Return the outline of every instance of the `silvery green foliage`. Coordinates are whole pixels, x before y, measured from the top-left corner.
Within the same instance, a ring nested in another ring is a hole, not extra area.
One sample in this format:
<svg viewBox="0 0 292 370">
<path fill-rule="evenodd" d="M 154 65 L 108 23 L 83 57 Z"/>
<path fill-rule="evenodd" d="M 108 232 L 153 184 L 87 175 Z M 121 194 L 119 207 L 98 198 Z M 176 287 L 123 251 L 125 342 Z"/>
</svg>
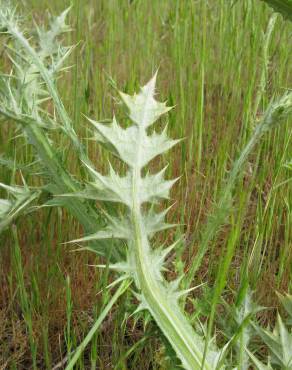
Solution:
<svg viewBox="0 0 292 370">
<path fill-rule="evenodd" d="M 46 184 L 46 190 L 53 195 L 79 191 L 79 184 L 66 168 L 58 151 L 53 145 L 47 129 L 60 128 L 73 145 L 81 160 L 90 163 L 86 152 L 81 142 L 75 132 L 70 118 L 64 106 L 56 85 L 57 72 L 62 69 L 62 64 L 69 54 L 72 48 L 62 46 L 59 37 L 63 32 L 70 30 L 64 21 L 69 10 L 64 11 L 58 18 L 52 19 L 48 30 L 38 27 L 36 33 L 30 30 L 26 31 L 21 20 L 17 15 L 15 9 L 10 6 L 8 2 L 0 0 L 0 31 L 5 47 L 11 62 L 11 72 L 0 74 L 0 114 L 8 120 L 19 124 L 23 134 L 29 143 L 34 146 L 37 161 L 45 170 L 42 174 Z M 100 221 L 100 216 L 93 204 L 77 199 L 73 202 L 69 199 L 64 199 L 53 205 L 65 206 L 74 217 L 78 219 L 88 233 L 93 232 Z M 50 106 L 42 103 L 48 99 L 52 100 Z M 99 247 L 99 254 L 104 255 L 104 249 Z"/>
<path fill-rule="evenodd" d="M 108 221 L 107 227 L 81 239 L 75 240 L 75 242 L 116 238 L 125 240 L 127 245 L 126 260 L 110 265 L 112 269 L 120 272 L 122 278 L 131 278 L 135 281 L 137 289 L 136 297 L 141 301 L 137 311 L 148 310 L 151 314 L 176 352 L 184 368 L 192 370 L 201 368 L 204 350 L 204 338 L 196 333 L 179 307 L 179 298 L 188 292 L 180 290 L 181 277 L 174 281 L 168 282 L 164 279 L 163 274 L 167 255 L 173 249 L 174 245 L 164 248 L 152 249 L 150 243 L 151 239 L 155 233 L 172 226 L 164 221 L 168 210 L 159 213 L 155 213 L 155 205 L 162 199 L 168 199 L 170 190 L 176 180 L 165 180 L 165 168 L 157 173 L 150 173 L 142 174 L 146 165 L 153 159 L 175 145 L 180 140 L 172 140 L 167 137 L 166 128 L 160 133 L 149 132 L 149 128 L 165 113 L 171 109 L 164 104 L 155 100 L 155 90 L 156 74 L 143 88 L 139 93 L 132 96 L 122 93 L 120 95 L 129 112 L 129 117 L 133 123 L 129 128 L 121 128 L 115 117 L 110 125 L 90 120 L 97 132 L 96 137 L 99 142 L 106 147 L 117 157 L 126 164 L 128 169 L 126 175 L 121 177 L 110 164 L 108 175 L 103 175 L 87 164 L 85 164 L 95 181 L 88 183 L 83 191 L 75 194 L 75 196 L 123 204 L 126 211 L 120 218 L 107 215 Z M 216 349 L 213 341 L 208 351 L 204 369 L 215 369 L 221 359 L 222 353 Z"/>
<path fill-rule="evenodd" d="M 56 74 L 62 67 L 64 61 L 71 51 L 71 47 L 64 47 L 59 43 L 58 36 L 69 30 L 65 22 L 68 10 L 52 20 L 49 29 L 37 28 L 37 37 L 26 37 L 15 11 L 0 0 L 0 31 L 10 39 L 8 50 L 13 67 L 12 73 L 0 75 L 0 113 L 22 124 L 24 131 L 34 145 L 39 157 L 47 169 L 53 182 L 50 186 L 50 192 L 55 195 L 71 192 L 80 197 L 125 204 L 126 213 L 120 218 L 107 215 L 108 225 L 103 229 L 78 241 L 103 240 L 115 238 L 124 240 L 127 246 L 124 260 L 109 266 L 121 274 L 119 281 L 130 277 L 135 281 L 137 289 L 136 296 L 141 301 L 137 310 L 148 310 L 174 349 L 186 369 L 201 369 L 204 347 L 204 336 L 195 332 L 180 308 L 178 301 L 187 292 L 180 289 L 181 277 L 172 282 L 167 282 L 163 275 L 167 255 L 174 247 L 152 249 L 150 243 L 151 239 L 155 233 L 173 226 L 164 221 L 167 211 L 157 213 L 154 206 L 162 199 L 169 197 L 169 191 L 176 180 L 164 180 L 165 169 L 155 174 L 142 175 L 142 170 L 151 160 L 177 143 L 167 137 L 166 128 L 160 133 L 149 133 L 149 129 L 158 118 L 170 109 L 163 103 L 157 102 L 154 97 L 156 75 L 137 95 L 131 96 L 121 93 L 121 97 L 128 108 L 133 125 L 124 130 L 114 118 L 110 127 L 91 120 L 96 130 L 96 139 L 129 167 L 126 176 L 121 176 L 110 166 L 109 174 L 105 176 L 96 171 L 88 160 L 80 142 L 74 131 L 55 84 Z M 80 192 L 79 187 L 59 161 L 48 139 L 45 128 L 55 128 L 59 119 L 64 133 L 68 135 L 78 152 L 80 158 L 89 170 L 93 181 L 87 185 L 84 191 Z M 265 114 L 254 138 L 244 151 L 231 175 L 223 200 L 227 198 L 238 172 L 251 149 L 263 132 L 275 126 L 286 118 L 292 107 L 292 94 L 288 93 L 271 105 Z M 36 195 L 26 188 L 6 187 L 12 193 L 10 198 L 0 200 L 0 229 L 25 208 Z M 67 207 L 90 234 L 98 228 L 97 211 L 81 199 L 70 200 L 64 201 Z M 222 368 L 221 364 L 224 357 L 224 351 L 219 351 L 212 340 L 203 369 Z M 52 100 L 54 111 L 53 117 L 44 109 L 43 101 L 48 98 Z M 63 205 L 63 201 L 55 204 Z M 192 280 L 194 270 L 190 275 Z"/>
<path fill-rule="evenodd" d="M 28 208 L 31 204 L 39 195 L 39 191 L 31 191 L 26 185 L 22 186 L 10 186 L 0 183 L 0 188 L 4 188 L 9 195 L 9 197 L 5 199 L 0 199 L 0 232 L 10 224 L 19 214 L 24 212 L 28 210 Z"/>
<path fill-rule="evenodd" d="M 263 124 L 257 127 L 263 131 L 267 131 L 279 125 L 288 118 L 292 111 L 292 91 L 288 91 L 282 95 L 280 98 L 273 102 L 271 102 L 264 115 L 262 120 Z"/>
<path fill-rule="evenodd" d="M 247 351 L 257 369 L 283 369 L 292 370 L 292 332 L 291 328 L 292 308 L 292 296 L 288 294 L 284 296 L 278 294 L 280 300 L 288 314 L 287 326 L 283 321 L 282 317 L 278 313 L 277 318 L 277 322 L 272 332 L 268 329 L 264 329 L 258 325 L 255 324 L 253 325 L 257 334 L 258 334 L 269 349 L 270 357 L 269 363 L 266 365 L 262 364 L 251 352 Z"/>
<path fill-rule="evenodd" d="M 243 370 L 248 370 L 250 367 L 250 357 L 246 351 L 251 345 L 251 341 L 254 335 L 254 330 L 251 323 L 257 313 L 264 308 L 255 303 L 253 299 L 253 292 L 248 288 L 244 288 L 244 291 L 239 291 L 237 298 L 235 303 L 231 305 L 225 301 L 222 301 L 227 312 L 227 315 L 221 315 L 220 319 L 222 329 L 225 334 L 231 341 L 234 345 L 234 350 L 236 357 L 236 363 L 239 368 Z"/>
<path fill-rule="evenodd" d="M 56 128 L 56 121 L 50 117 L 47 112 L 42 109 L 42 103 L 48 99 L 52 98 L 41 73 L 41 68 L 45 69 L 48 78 L 52 84 L 57 77 L 57 73 L 61 70 L 65 60 L 71 52 L 72 47 L 63 46 L 59 41 L 59 36 L 70 29 L 65 22 L 69 9 L 65 10 L 60 16 L 51 19 L 50 27 L 46 30 L 45 28 L 36 26 L 37 36 L 29 41 L 25 36 L 15 11 L 9 4 L 0 2 L 0 30 L 13 40 L 11 46 L 7 47 L 9 57 L 13 65 L 13 71 L 9 74 L 2 74 L 0 77 L 0 94 L 1 108 L 6 113 L 18 117 L 32 118 L 41 126 L 48 128 Z"/>
<path fill-rule="evenodd" d="M 140 94 L 132 96 L 120 93 L 122 98 L 129 110 L 129 116 L 134 123 L 130 128 L 123 129 L 114 117 L 111 124 L 107 126 L 93 120 L 89 120 L 94 126 L 97 131 L 95 138 L 101 143 L 106 144 L 110 151 L 128 165 L 128 170 L 125 176 L 120 176 L 109 164 L 109 174 L 105 176 L 86 164 L 86 166 L 94 177 L 95 181 L 88 183 L 84 192 L 74 195 L 97 200 L 115 202 L 124 204 L 127 209 L 126 215 L 119 219 L 115 217 L 107 215 L 108 223 L 105 229 L 81 239 L 71 241 L 76 242 L 109 238 L 124 239 L 128 241 L 128 256 L 127 261 L 110 266 L 117 270 L 121 265 L 123 274 L 126 270 L 125 279 L 129 273 L 139 284 L 136 274 L 134 237 L 133 210 L 134 205 L 139 211 L 140 220 L 143 227 L 143 235 L 148 241 L 157 232 L 173 226 L 163 221 L 168 210 L 156 214 L 153 207 L 142 212 L 141 207 L 146 203 L 158 203 L 160 199 L 168 199 L 170 190 L 176 180 L 164 180 L 165 168 L 155 174 L 148 173 L 142 178 L 141 171 L 153 158 L 174 146 L 180 140 L 171 140 L 167 137 L 166 128 L 160 133 L 147 134 L 147 129 L 163 114 L 171 110 L 163 103 L 158 103 L 154 98 L 156 74 L 149 83 L 142 88 Z M 170 252 L 174 245 L 164 250 L 151 251 L 148 242 L 145 246 L 155 267 L 154 271 L 161 281 L 163 280 L 161 273 L 166 255 Z"/>
<path fill-rule="evenodd" d="M 245 348 L 248 348 L 252 337 L 254 332 L 250 323 L 251 319 L 260 311 L 264 308 L 259 306 L 254 302 L 252 298 L 253 293 L 249 289 L 245 295 L 241 303 L 235 310 L 235 319 L 240 329 L 241 327 L 240 334 L 241 332 L 239 339 L 236 344 L 237 350 L 237 354 L 238 362 L 240 362 L 241 368 L 243 370 L 247 370 L 250 368 L 250 364 L 249 359 L 245 352 Z"/>
<path fill-rule="evenodd" d="M 13 9 L 7 4 L 0 1 L 0 30 L 12 40 L 12 46 L 7 47 L 13 67 L 11 74 L 0 74 L 0 113 L 24 126 L 38 126 L 33 128 L 34 133 L 29 129 L 24 131 L 30 141 L 41 149 L 44 149 L 44 141 L 41 135 L 47 135 L 47 131 L 40 132 L 42 128 L 52 129 L 59 128 L 71 141 L 81 160 L 90 163 L 86 152 L 73 127 L 72 122 L 64 106 L 56 85 L 57 73 L 64 70 L 63 65 L 73 49 L 71 46 L 63 46 L 59 37 L 64 33 L 70 30 L 66 23 L 66 18 L 70 8 L 66 10 L 59 16 L 51 19 L 50 26 L 47 30 L 42 27 L 37 27 L 36 37 L 27 38 Z M 41 104 L 49 99 L 52 103 L 53 113 L 47 109 L 47 105 Z M 49 150 L 47 145 L 47 153 L 53 151 L 52 146 Z M 72 179 L 68 180 L 72 189 Z"/>
<path fill-rule="evenodd" d="M 284 296 L 278 293 L 278 296 L 281 302 L 281 303 L 285 309 L 288 315 L 288 319 L 286 320 L 287 324 L 288 325 L 292 326 L 292 295 L 288 294 L 287 294 Z"/>
</svg>

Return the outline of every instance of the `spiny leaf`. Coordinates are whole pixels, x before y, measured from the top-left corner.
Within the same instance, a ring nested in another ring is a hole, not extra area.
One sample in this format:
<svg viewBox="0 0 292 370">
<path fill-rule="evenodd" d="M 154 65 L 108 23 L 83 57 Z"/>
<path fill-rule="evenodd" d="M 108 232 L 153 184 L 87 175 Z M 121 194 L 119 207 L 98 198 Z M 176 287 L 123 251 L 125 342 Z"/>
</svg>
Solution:
<svg viewBox="0 0 292 370">
<path fill-rule="evenodd" d="M 132 207 L 132 174 L 129 170 L 126 175 L 122 177 L 117 174 L 110 165 L 110 172 L 108 176 L 101 175 L 101 174 L 90 167 L 86 164 L 87 168 L 89 168 L 96 181 L 89 183 L 84 192 L 75 194 L 75 196 L 84 196 L 88 198 L 105 201 L 118 202 L 125 204 L 130 208 Z M 156 174 L 152 175 L 148 173 L 145 177 L 140 179 L 139 189 L 137 194 L 140 204 L 149 202 L 154 203 L 161 199 L 168 199 L 170 190 L 173 185 L 178 179 L 170 180 L 164 180 L 165 167 L 163 170 Z"/>
<path fill-rule="evenodd" d="M 153 124 L 161 115 L 169 111 L 172 107 L 167 107 L 165 103 L 157 102 L 154 98 L 155 92 L 155 88 L 157 72 L 150 81 L 146 85 L 142 87 L 139 94 L 134 94 L 133 96 L 120 92 L 122 98 L 129 110 L 129 115 L 132 121 L 140 127 L 146 128 Z"/>
<path fill-rule="evenodd" d="M 287 294 L 284 296 L 279 293 L 277 293 L 278 296 L 281 302 L 281 303 L 284 307 L 289 316 L 288 323 L 292 325 L 292 295 Z"/>
<path fill-rule="evenodd" d="M 70 243 L 89 242 L 87 241 L 106 239 L 130 239 L 131 237 L 131 227 L 129 223 L 128 223 L 126 219 L 120 220 L 114 217 L 110 217 L 110 221 L 106 227 L 105 229 L 97 231 L 96 233 L 89 235 L 79 239 L 77 239 L 70 241 Z"/>
<path fill-rule="evenodd" d="M 269 364 L 268 366 L 264 364 L 259 360 L 247 349 L 246 350 L 246 351 L 254 364 L 255 365 L 257 370 L 272 370 L 272 368 Z"/>
<path fill-rule="evenodd" d="M 86 164 L 85 164 L 95 178 L 95 182 L 91 182 L 88 187 L 92 192 L 87 196 L 92 196 L 94 199 L 106 201 L 117 202 L 123 203 L 129 207 L 131 207 L 131 196 L 130 192 L 131 188 L 131 174 L 129 171 L 124 177 L 120 177 L 114 170 L 110 165 L 110 173 L 108 176 L 104 176 L 99 173 Z"/>
<path fill-rule="evenodd" d="M 6 199 L 0 199 L 0 217 L 4 217 L 5 214 L 10 210 L 12 206 L 12 202 Z"/>
<path fill-rule="evenodd" d="M 171 207 L 169 207 L 169 208 L 159 213 L 155 213 L 152 207 L 147 213 L 143 215 L 143 222 L 145 226 L 145 228 L 147 232 L 148 237 L 150 238 L 156 233 L 160 231 L 164 230 L 177 226 L 177 224 L 171 224 L 164 222 L 165 217 Z"/>
<path fill-rule="evenodd" d="M 99 135 L 94 136 L 98 141 L 105 144 L 109 144 L 108 148 L 118 157 L 131 167 L 137 166 L 137 150 L 138 144 L 141 155 L 139 165 L 141 168 L 149 163 L 152 159 L 170 149 L 181 140 L 170 140 L 166 135 L 167 125 L 161 134 L 153 133 L 152 135 L 148 136 L 144 130 L 141 134 L 140 143 L 137 141 L 139 128 L 135 125 L 125 129 L 121 128 L 114 117 L 112 124 L 107 126 L 89 119 L 89 120 L 97 130 Z"/>
<path fill-rule="evenodd" d="M 59 45 L 56 41 L 57 37 L 65 32 L 69 32 L 71 29 L 66 23 L 66 19 L 71 7 L 69 7 L 58 16 L 52 18 L 49 30 L 46 31 L 44 28 L 37 27 L 37 30 L 39 38 L 39 43 L 41 50 L 42 57 L 45 58 L 54 54 L 58 53 Z"/>
<path fill-rule="evenodd" d="M 100 230 L 97 232 L 93 234 L 86 236 L 82 238 L 73 240 L 67 243 L 76 243 L 92 241 L 93 240 L 110 239 L 114 238 L 119 239 L 126 239 L 126 236 L 118 231 L 119 230 L 113 230 L 109 227 L 105 230 Z"/>
<path fill-rule="evenodd" d="M 134 266 L 128 265 L 130 264 L 126 261 L 122 262 L 118 262 L 114 264 L 104 265 L 96 265 L 96 267 L 103 268 L 108 268 L 112 270 L 125 273 L 125 272 L 129 274 L 129 275 L 133 273 L 134 271 Z"/>
<path fill-rule="evenodd" d="M 257 332 L 268 347 L 272 353 L 271 362 L 278 366 L 285 368 L 289 368 L 292 363 L 292 333 L 289 333 L 282 320 L 278 314 L 277 324 L 273 332 L 263 329 L 255 324 L 254 326 Z"/>
<path fill-rule="evenodd" d="M 270 349 L 274 355 L 277 359 L 281 359 L 282 355 L 281 350 L 281 346 L 279 342 L 277 337 L 267 330 L 261 328 L 257 326 L 254 326 L 255 329 L 262 339 Z"/>
<path fill-rule="evenodd" d="M 280 342 L 282 347 L 283 359 L 283 365 L 284 363 L 287 367 L 292 365 L 292 333 L 289 333 L 282 320 L 280 315 L 278 313 L 277 323 L 279 332 Z"/>
<path fill-rule="evenodd" d="M 25 212 L 31 204 L 41 193 L 37 190 L 31 191 L 26 185 L 22 186 L 11 186 L 1 183 L 0 182 L 0 187 L 6 190 L 9 195 L 9 199 L 0 199 L 0 233 L 4 229 L 19 215 Z"/>
<path fill-rule="evenodd" d="M 150 202 L 155 203 L 161 199 L 169 199 L 169 193 L 171 188 L 178 180 L 178 178 L 171 180 L 164 181 L 164 174 L 167 167 L 166 167 L 156 174 L 152 175 L 148 173 L 142 180 L 140 186 L 139 196 L 140 204 L 142 204 L 146 202 Z"/>
<path fill-rule="evenodd" d="M 140 302 L 137 308 L 134 313 L 147 309 L 149 309 L 149 305 L 148 305 L 147 301 L 143 295 L 144 294 L 135 293 L 134 291 L 134 295 L 139 301 Z"/>
<path fill-rule="evenodd" d="M 178 302 L 180 296 L 189 292 L 179 290 L 180 279 L 174 282 L 168 283 L 162 273 L 165 268 L 165 260 L 168 253 L 173 249 L 175 244 L 165 249 L 160 248 L 153 250 L 150 244 L 151 236 L 156 232 L 172 226 L 163 221 L 167 211 L 160 213 L 154 213 L 154 205 L 161 199 L 167 199 L 172 186 L 177 180 L 164 180 L 166 167 L 157 173 L 142 175 L 142 169 L 151 159 L 172 147 L 178 141 L 172 141 L 167 138 L 166 127 L 161 134 L 153 133 L 148 135 L 147 128 L 155 122 L 161 115 L 169 110 L 164 103 L 157 102 L 154 98 L 156 75 L 141 90 L 139 94 L 132 96 L 120 93 L 128 108 L 130 117 L 135 125 L 125 129 L 121 128 L 114 119 L 111 125 L 107 126 L 97 122 L 91 121 L 98 131 L 97 140 L 101 142 L 130 167 L 125 176 L 120 176 L 110 165 L 109 174 L 105 176 L 99 173 L 89 165 L 85 163 L 91 174 L 93 179 L 82 192 L 77 192 L 76 196 L 98 200 L 122 203 L 126 205 L 125 219 L 129 220 L 131 226 L 126 228 L 129 233 L 129 238 L 127 242 L 127 261 L 115 267 L 126 269 L 136 283 L 137 291 L 137 298 L 141 302 L 136 311 L 148 310 L 175 350 L 184 367 L 189 370 L 198 369 L 202 366 L 204 347 L 204 339 L 194 331 Z M 207 352 L 204 369 L 209 370 L 216 368 L 222 352 L 217 350 L 213 345 Z M 110 231 L 106 230 L 100 231 L 92 237 L 98 237 L 121 236 L 120 228 L 110 226 Z M 145 211 L 144 203 L 151 203 L 150 210 Z M 121 234 L 125 235 L 124 228 Z"/>
</svg>

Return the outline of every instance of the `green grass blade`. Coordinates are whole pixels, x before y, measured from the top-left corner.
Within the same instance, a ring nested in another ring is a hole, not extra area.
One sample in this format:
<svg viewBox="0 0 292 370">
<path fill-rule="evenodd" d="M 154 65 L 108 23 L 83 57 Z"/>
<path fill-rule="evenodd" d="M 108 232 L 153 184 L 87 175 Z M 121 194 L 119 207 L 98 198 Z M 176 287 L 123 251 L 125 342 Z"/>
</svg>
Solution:
<svg viewBox="0 0 292 370">
<path fill-rule="evenodd" d="M 72 358 L 66 367 L 66 370 L 70 370 L 74 369 L 74 366 L 82 354 L 82 353 L 86 347 L 88 345 L 99 328 L 101 324 L 113 306 L 121 295 L 127 290 L 131 283 L 128 279 L 122 282 L 122 283 L 116 291 L 110 300 L 104 308 L 93 326 L 88 333 L 82 342 L 76 350 Z"/>
</svg>

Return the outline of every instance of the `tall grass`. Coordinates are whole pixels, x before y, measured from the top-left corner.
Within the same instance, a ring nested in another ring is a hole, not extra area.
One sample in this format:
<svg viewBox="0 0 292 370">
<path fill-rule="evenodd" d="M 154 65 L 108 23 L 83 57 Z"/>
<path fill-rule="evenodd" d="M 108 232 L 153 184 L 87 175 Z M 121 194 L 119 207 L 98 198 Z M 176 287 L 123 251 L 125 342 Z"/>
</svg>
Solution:
<svg viewBox="0 0 292 370">
<path fill-rule="evenodd" d="M 222 321 L 223 299 L 240 313 L 245 300 L 248 284 L 255 291 L 254 296 L 263 306 L 274 307 L 279 303 L 274 291 L 288 292 L 291 287 L 291 190 L 287 181 L 291 174 L 285 165 L 290 159 L 290 128 L 286 123 L 262 137 L 244 159 L 249 162 L 237 172 L 234 161 L 253 138 L 254 129 L 269 112 L 268 105 L 274 95 L 283 95 L 283 89 L 290 86 L 290 54 L 289 43 L 290 25 L 279 18 L 273 19 L 274 29 L 269 28 L 270 10 L 262 3 L 253 1 L 237 2 L 231 7 L 229 1 L 178 2 L 154 1 L 149 9 L 147 2 L 87 2 L 84 7 L 77 0 L 69 14 L 69 24 L 76 24 L 76 30 L 66 35 L 69 45 L 80 42 L 71 55 L 73 66 L 58 82 L 57 96 L 54 85 L 48 88 L 65 136 L 55 130 L 48 133 L 42 129 L 26 133 L 26 137 L 36 137 L 34 144 L 42 142 L 35 158 L 33 149 L 21 135 L 14 140 L 6 140 L 16 135 L 11 121 L 1 123 L 2 183 L 23 185 L 20 170 L 30 188 L 40 186 L 42 176 L 53 178 L 58 194 L 79 190 L 78 180 L 87 176 L 77 157 L 103 171 L 108 155 L 91 140 L 84 140 L 81 146 L 78 137 L 88 138 L 92 134 L 80 113 L 93 117 L 112 117 L 113 107 L 119 117 L 125 117 L 125 111 L 109 99 L 116 87 L 131 94 L 137 90 L 139 84 L 160 64 L 158 87 L 163 98 L 176 108 L 169 113 L 169 129 L 171 136 L 186 138 L 171 156 L 166 155 L 152 164 L 153 170 L 168 162 L 167 178 L 184 175 L 171 193 L 177 204 L 169 211 L 168 221 L 182 224 L 177 231 L 167 232 L 155 240 L 155 244 L 181 239 L 171 257 L 175 271 L 171 267 L 166 278 L 171 279 L 185 272 L 187 279 L 181 285 L 208 283 L 198 289 L 184 302 L 193 322 L 211 317 L 208 323 L 208 339 L 214 325 L 232 339 L 230 347 L 240 338 L 242 343 L 247 343 L 245 330 L 250 312 L 238 322 L 234 333 L 227 333 Z M 75 218 L 85 227 L 85 233 L 96 232 L 96 225 L 104 224 L 104 217 L 99 217 L 94 204 L 62 197 L 69 211 L 45 208 L 17 219 L 18 212 L 12 213 L 18 232 L 8 229 L 2 234 L 3 246 L 1 253 L 3 288 L 1 295 L 6 339 L 0 347 L 4 365 L 16 368 L 65 366 L 64 358 L 71 359 L 70 351 L 76 348 L 110 299 L 106 286 L 115 277 L 109 273 L 109 259 L 105 261 L 106 269 L 99 271 L 85 265 L 98 263 L 93 256 L 85 253 L 70 254 L 61 243 L 83 235 Z M 174 363 L 173 354 L 167 343 L 162 349 L 155 324 L 144 315 L 132 316 L 136 302 L 127 292 L 114 310 L 94 334 L 91 351 L 78 351 L 77 368 L 106 368 L 108 362 L 119 368 L 168 368 Z M 55 13 L 62 11 L 59 2 L 28 2 L 39 22 L 43 9 L 48 8 Z M 20 198 L 29 205 L 40 196 L 40 204 L 47 202 L 49 193 L 56 192 L 56 188 L 24 194 L 29 198 Z M 215 235 L 204 230 L 205 220 L 215 221 L 209 215 L 214 208 L 219 210 Z M 259 315 L 262 323 L 274 323 L 274 310 L 266 310 Z M 227 182 L 228 206 L 220 213 L 220 202 Z M 248 358 L 240 345 L 237 361 L 243 369 Z M 257 349 L 255 343 L 248 354 L 255 364 L 259 360 L 251 353 Z M 110 244 L 111 257 L 118 258 L 115 246 Z M 217 343 L 220 347 L 227 341 L 219 335 Z M 7 70 L 8 59 L 3 58 L 3 70 Z M 203 250 L 201 241 L 204 235 L 208 236 Z M 48 201 L 55 205 L 58 197 Z"/>
</svg>

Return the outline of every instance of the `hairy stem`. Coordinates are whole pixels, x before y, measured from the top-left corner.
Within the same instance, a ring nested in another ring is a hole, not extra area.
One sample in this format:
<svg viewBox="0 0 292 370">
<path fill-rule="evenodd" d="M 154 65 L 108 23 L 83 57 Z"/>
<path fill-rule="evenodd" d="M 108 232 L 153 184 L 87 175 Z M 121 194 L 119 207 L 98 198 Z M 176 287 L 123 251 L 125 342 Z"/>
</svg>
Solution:
<svg viewBox="0 0 292 370">
<path fill-rule="evenodd" d="M 60 194 L 76 192 L 80 189 L 79 185 L 62 165 L 58 159 L 46 136 L 36 122 L 29 118 L 15 116 L 4 111 L 0 107 L 0 113 L 8 118 L 20 123 L 38 154 L 43 164 L 47 169 L 57 188 L 57 192 Z M 84 228 L 85 232 L 90 233 L 95 232 L 100 222 L 98 213 L 90 204 L 90 203 L 82 199 L 76 198 L 75 197 L 73 202 L 70 198 L 63 197 L 62 200 L 65 206 L 76 219 L 81 223 Z M 102 240 L 98 245 L 102 246 Z M 99 252 L 103 254 L 100 250 L 103 248 L 99 248 Z M 55 192 L 54 195 L 58 195 Z"/>
<path fill-rule="evenodd" d="M 31 58 L 35 66 L 38 68 L 39 72 L 47 87 L 48 92 L 54 103 L 54 105 L 62 123 L 64 131 L 70 139 L 74 146 L 78 152 L 80 158 L 83 162 L 90 163 L 90 161 L 80 141 L 73 128 L 71 120 L 66 110 L 60 97 L 52 76 L 35 50 L 24 36 L 12 22 L 7 23 L 9 33 L 26 52 Z"/>
<path fill-rule="evenodd" d="M 193 279 L 201 264 L 203 258 L 208 248 L 209 244 L 215 236 L 220 226 L 221 226 L 225 223 L 228 216 L 228 208 L 230 208 L 231 194 L 233 188 L 248 157 L 266 131 L 270 130 L 271 128 L 275 126 L 283 120 L 282 116 L 277 117 L 277 111 L 286 97 L 285 94 L 279 101 L 269 106 L 262 119 L 255 129 L 253 134 L 249 141 L 234 164 L 225 184 L 223 189 L 220 194 L 216 209 L 214 211 L 209 217 L 205 226 L 202 232 L 201 243 L 197 254 L 191 265 L 186 277 L 185 282 L 186 287 L 190 286 Z M 289 113 L 289 109 L 285 110 L 283 106 L 283 112 Z M 195 235 L 190 239 L 193 240 Z"/>
<path fill-rule="evenodd" d="M 156 322 L 175 350 L 183 365 L 187 369 L 193 370 L 200 369 L 203 355 L 200 348 L 196 348 L 195 341 L 196 335 L 192 327 L 178 306 L 174 307 L 168 300 L 167 293 L 167 288 L 154 277 L 151 273 L 152 269 L 151 266 L 152 262 L 150 258 L 151 251 L 148 239 L 144 229 L 142 218 L 141 205 L 139 201 L 138 192 L 141 176 L 141 170 L 138 165 L 132 171 L 132 197 L 133 203 L 131 213 L 131 218 L 133 226 L 134 238 L 135 264 L 138 286 L 146 302 L 148 308 Z M 212 369 L 206 362 L 205 369 Z M 140 155 L 140 150 L 138 149 L 137 157 Z M 138 142 L 141 142 L 141 133 Z M 142 147 L 138 144 L 138 148 Z"/>
</svg>

